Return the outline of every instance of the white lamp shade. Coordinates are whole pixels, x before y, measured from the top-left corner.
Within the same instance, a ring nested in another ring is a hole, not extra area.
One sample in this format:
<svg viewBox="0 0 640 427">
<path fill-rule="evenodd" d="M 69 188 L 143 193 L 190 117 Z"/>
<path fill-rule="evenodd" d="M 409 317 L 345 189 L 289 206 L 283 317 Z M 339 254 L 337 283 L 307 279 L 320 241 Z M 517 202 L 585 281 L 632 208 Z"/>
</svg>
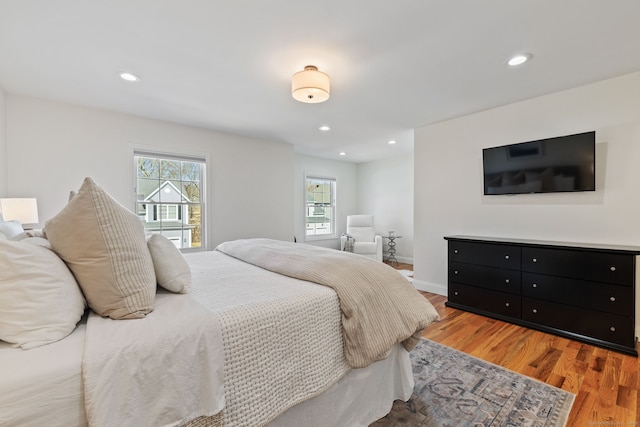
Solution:
<svg viewBox="0 0 640 427">
<path fill-rule="evenodd" d="M 330 81 L 329 76 L 325 73 L 318 71 L 317 67 L 313 66 L 306 66 L 304 70 L 294 74 L 292 78 L 292 94 L 293 98 L 301 102 L 308 103 L 318 103 L 326 101 L 329 97 L 330 93 Z"/>
<path fill-rule="evenodd" d="M 39 222 L 37 205 L 37 198 L 4 198 L 0 200 L 0 213 L 2 214 L 2 218 L 6 221 L 16 220 L 23 224 L 36 224 Z"/>
</svg>

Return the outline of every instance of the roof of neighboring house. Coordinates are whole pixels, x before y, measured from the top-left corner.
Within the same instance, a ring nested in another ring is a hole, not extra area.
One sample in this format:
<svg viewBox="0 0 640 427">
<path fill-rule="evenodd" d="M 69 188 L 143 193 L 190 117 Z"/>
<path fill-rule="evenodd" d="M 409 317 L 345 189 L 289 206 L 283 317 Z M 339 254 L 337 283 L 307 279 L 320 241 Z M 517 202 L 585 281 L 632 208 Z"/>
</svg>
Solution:
<svg viewBox="0 0 640 427">
<path fill-rule="evenodd" d="M 174 184 L 169 180 L 166 180 L 160 184 L 160 180 L 146 179 L 140 179 L 138 182 L 137 192 L 139 201 L 153 202 L 184 203 L 192 203 L 192 201 Z M 168 188 L 167 196 L 159 197 L 162 194 L 159 192 L 167 190 Z"/>
</svg>

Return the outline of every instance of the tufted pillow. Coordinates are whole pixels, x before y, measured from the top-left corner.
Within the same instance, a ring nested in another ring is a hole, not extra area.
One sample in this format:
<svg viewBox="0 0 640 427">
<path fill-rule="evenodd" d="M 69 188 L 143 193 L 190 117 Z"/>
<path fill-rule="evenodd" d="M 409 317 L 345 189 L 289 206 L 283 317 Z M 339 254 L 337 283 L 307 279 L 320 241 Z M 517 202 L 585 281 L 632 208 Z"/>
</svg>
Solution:
<svg viewBox="0 0 640 427">
<path fill-rule="evenodd" d="M 0 327 L 0 339 L 25 349 L 30 349 L 60 340 L 72 332 L 85 311 L 85 300 L 72 274 L 62 260 L 50 250 L 37 244 L 29 244 L 24 241 L 0 240 Z"/>
<path fill-rule="evenodd" d="M 85 178 L 81 188 L 62 211 L 45 223 L 46 234 L 52 248 L 66 263 L 73 273 L 85 296 L 90 307 L 98 314 L 116 319 L 141 318 L 153 310 L 156 286 L 156 280 L 152 259 L 147 247 L 143 225 L 138 217 L 116 201 L 90 178 Z"/>
<path fill-rule="evenodd" d="M 188 293 L 191 283 L 192 276 L 189 265 L 180 251 L 171 241 L 164 236 L 159 234 L 152 234 L 147 240 L 147 244 L 153 261 L 157 282 L 161 287 L 172 292 L 179 293 Z"/>
</svg>

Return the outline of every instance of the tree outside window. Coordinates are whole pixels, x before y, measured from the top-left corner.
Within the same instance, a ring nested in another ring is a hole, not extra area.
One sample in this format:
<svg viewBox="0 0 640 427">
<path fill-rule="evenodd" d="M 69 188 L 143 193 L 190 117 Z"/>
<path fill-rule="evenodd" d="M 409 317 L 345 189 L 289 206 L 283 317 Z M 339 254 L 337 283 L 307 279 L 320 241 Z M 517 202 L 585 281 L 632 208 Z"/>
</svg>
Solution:
<svg viewBox="0 0 640 427">
<path fill-rule="evenodd" d="M 155 233 L 162 234 L 174 243 L 179 249 L 203 248 L 204 224 L 203 220 L 204 204 L 204 197 L 203 186 L 205 167 L 205 159 L 192 158 L 182 158 L 175 156 L 166 156 L 158 154 L 134 152 L 134 158 L 136 170 L 136 211 L 143 223 L 147 233 Z"/>
</svg>

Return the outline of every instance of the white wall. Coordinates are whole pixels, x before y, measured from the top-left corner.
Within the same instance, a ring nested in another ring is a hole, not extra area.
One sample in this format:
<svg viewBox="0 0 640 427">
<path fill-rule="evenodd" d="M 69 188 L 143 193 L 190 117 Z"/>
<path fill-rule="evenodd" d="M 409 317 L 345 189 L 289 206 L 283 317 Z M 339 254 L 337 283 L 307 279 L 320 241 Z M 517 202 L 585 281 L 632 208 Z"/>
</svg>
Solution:
<svg viewBox="0 0 640 427">
<path fill-rule="evenodd" d="M 336 179 L 336 223 L 337 237 L 329 239 L 308 241 L 306 243 L 330 248 L 339 249 L 340 245 L 339 236 L 346 231 L 346 216 L 357 212 L 357 194 L 358 188 L 357 165 L 353 163 L 323 159 L 297 154 L 295 158 L 294 195 L 293 213 L 295 217 L 295 234 L 298 242 L 304 242 L 305 228 L 304 222 L 305 210 L 305 189 L 304 185 L 305 175 L 311 175 Z"/>
<path fill-rule="evenodd" d="M 396 257 L 400 262 L 413 263 L 413 245 L 414 239 L 413 208 L 414 166 L 413 155 L 409 155 L 370 162 L 358 164 L 358 193 L 357 213 L 370 213 L 375 215 L 376 232 L 386 236 L 391 229 L 402 238 L 396 240 Z M 385 239 L 385 252 L 387 240 Z"/>
<path fill-rule="evenodd" d="M 37 197 L 41 223 L 55 215 L 65 204 L 70 190 L 77 190 L 85 176 L 91 176 L 116 199 L 129 208 L 133 208 L 133 181 L 131 151 L 132 145 L 154 146 L 161 150 L 187 152 L 208 155 L 211 162 L 207 181 L 209 197 L 207 219 L 209 249 L 226 240 L 247 237 L 267 237 L 291 241 L 294 231 L 293 200 L 294 151 L 291 145 L 232 135 L 105 111 L 8 94 L 6 98 L 7 120 L 7 190 L 12 196 Z"/>
<path fill-rule="evenodd" d="M 415 168 L 414 208 L 415 228 L 414 253 L 415 283 L 419 288 L 445 294 L 447 280 L 445 235 L 462 234 L 640 246 L 640 72 L 624 76 L 416 129 L 414 146 Z M 537 194 L 510 196 L 483 196 L 481 148 L 581 132 L 596 130 L 596 192 Z"/>
<path fill-rule="evenodd" d="M 4 91 L 0 87 L 0 197 L 7 196 L 7 164 L 6 141 L 6 96 Z"/>
</svg>

